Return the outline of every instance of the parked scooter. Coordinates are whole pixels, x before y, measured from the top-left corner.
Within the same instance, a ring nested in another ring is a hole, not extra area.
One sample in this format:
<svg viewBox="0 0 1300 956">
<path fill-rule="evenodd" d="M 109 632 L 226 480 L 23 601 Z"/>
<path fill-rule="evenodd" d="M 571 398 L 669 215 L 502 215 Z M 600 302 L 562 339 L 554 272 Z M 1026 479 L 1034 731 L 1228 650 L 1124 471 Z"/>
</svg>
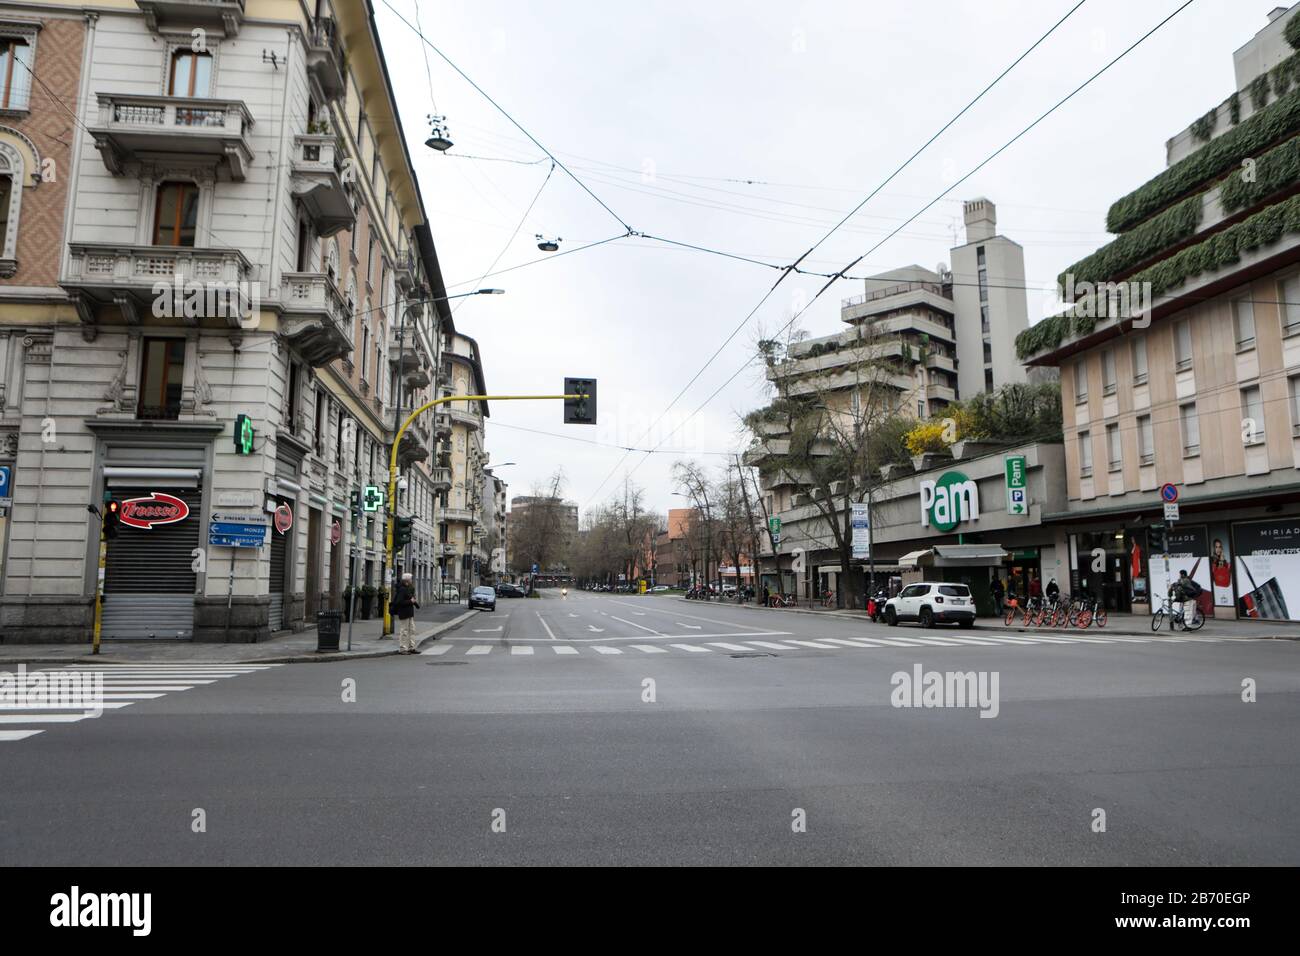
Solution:
<svg viewBox="0 0 1300 956">
<path fill-rule="evenodd" d="M 890 596 L 887 589 L 881 589 L 868 600 L 867 607 L 868 614 L 873 623 L 878 623 L 883 617 L 885 605 Z"/>
</svg>

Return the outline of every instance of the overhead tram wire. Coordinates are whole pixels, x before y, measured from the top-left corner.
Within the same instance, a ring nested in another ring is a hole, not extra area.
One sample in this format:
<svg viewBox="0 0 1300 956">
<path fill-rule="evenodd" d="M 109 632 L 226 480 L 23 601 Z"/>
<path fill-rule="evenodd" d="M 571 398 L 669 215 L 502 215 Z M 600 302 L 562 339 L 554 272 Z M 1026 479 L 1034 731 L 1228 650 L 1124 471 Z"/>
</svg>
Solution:
<svg viewBox="0 0 1300 956">
<path fill-rule="evenodd" d="M 416 34 L 425 45 L 433 51 L 538 148 L 543 152 L 571 179 L 626 230 L 629 235 L 633 232 L 632 228 L 576 175 L 521 124 L 423 34 L 417 26 L 409 21 L 387 0 L 381 0 L 396 18 Z"/>
<path fill-rule="evenodd" d="M 870 200 L 875 196 L 964 114 L 981 99 L 1027 56 L 1051 35 L 1057 28 L 1087 1 L 1079 0 L 1054 24 L 1027 49 L 1022 53 L 992 81 L 897 168 L 891 174 L 805 252 L 791 265 L 783 269 L 781 274 L 758 303 L 731 332 L 647 429 L 643 435 L 649 434 L 654 428 L 699 378 L 742 329 L 746 327 L 750 320 L 765 303 L 780 284 L 790 275 L 794 273 L 802 262 L 826 241 Z M 622 463 L 621 461 L 600 484 L 592 495 L 591 501 L 597 496 Z M 819 292 L 818 297 L 834 279 L 832 278 Z M 798 314 L 802 314 L 807 309 L 806 305 Z"/>
<path fill-rule="evenodd" d="M 1080 92 L 1105 73 L 1195 1 L 1187 0 L 1115 57 L 1034 120 L 1004 144 L 919 210 L 912 218 L 916 218 L 954 189 L 981 169 Z M 779 335 L 791 326 L 816 302 L 818 298 L 847 272 L 891 238 L 891 233 L 837 273 L 833 274 L 810 301 L 774 334 Z M 697 415 L 740 374 L 754 362 L 752 357 L 730 376 L 661 442 L 661 446 Z M 629 475 L 647 459 L 643 458 L 632 470 Z M 895 232 L 901 230 L 908 222 L 904 222 Z"/>
</svg>

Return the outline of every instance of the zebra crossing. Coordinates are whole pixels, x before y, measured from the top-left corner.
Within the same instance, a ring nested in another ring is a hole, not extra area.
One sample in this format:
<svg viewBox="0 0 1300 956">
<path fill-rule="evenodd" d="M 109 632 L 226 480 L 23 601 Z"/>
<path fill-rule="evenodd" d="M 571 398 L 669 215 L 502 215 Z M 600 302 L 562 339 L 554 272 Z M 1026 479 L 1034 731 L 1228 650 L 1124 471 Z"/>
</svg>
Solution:
<svg viewBox="0 0 1300 956">
<path fill-rule="evenodd" d="M 280 666 L 276 664 L 158 663 L 135 663 L 104 666 L 45 667 L 29 670 L 20 664 L 16 673 L 0 672 L 0 688 L 9 691 L 0 696 L 0 743 L 15 742 L 36 736 L 53 726 L 77 723 L 106 713 L 228 679 Z"/>
<path fill-rule="evenodd" d="M 1006 647 L 1023 645 L 1217 643 L 1223 639 L 1210 637 L 1152 638 L 1122 636 L 1094 637 L 1042 635 L 1028 636 L 981 635 L 977 637 L 947 635 L 943 637 L 915 636 L 883 638 L 876 637 L 756 640 L 702 641 L 695 643 L 669 643 L 677 635 L 663 635 L 664 643 L 583 642 L 539 641 L 524 643 L 479 643 L 468 640 L 438 642 L 420 652 L 422 656 L 441 657 L 506 657 L 532 658 L 556 656 L 569 658 L 580 656 L 596 657 L 671 654 L 681 656 L 784 651 L 865 649 L 893 647 L 920 649 L 932 647 Z"/>
</svg>

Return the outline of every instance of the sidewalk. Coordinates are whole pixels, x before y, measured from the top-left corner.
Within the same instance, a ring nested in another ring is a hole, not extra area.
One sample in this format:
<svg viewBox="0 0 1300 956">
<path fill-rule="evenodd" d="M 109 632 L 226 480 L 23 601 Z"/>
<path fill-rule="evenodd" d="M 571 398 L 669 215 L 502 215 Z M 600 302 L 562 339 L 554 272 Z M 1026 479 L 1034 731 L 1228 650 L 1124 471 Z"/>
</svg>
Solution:
<svg viewBox="0 0 1300 956">
<path fill-rule="evenodd" d="M 1284 622 L 1260 622 L 1210 618 L 1199 631 L 1186 632 L 1188 636 L 1212 637 L 1225 639 L 1282 640 L 1300 641 L 1300 624 L 1288 624 Z M 1158 635 L 1151 630 L 1150 617 L 1144 614 L 1111 613 L 1104 628 L 1090 627 L 1086 633 L 1095 636 L 1110 634 L 1122 636 L 1185 636 L 1182 630 L 1170 631 L 1167 620 Z M 776 614 L 807 614 L 859 619 L 869 624 L 870 620 L 865 611 L 816 608 L 767 608 L 754 604 L 736 604 L 732 602 L 693 602 L 704 606 L 721 603 L 730 607 L 741 607 L 752 611 Z M 975 630 L 1009 633 L 1062 633 L 1079 630 L 1076 628 L 1039 628 L 1016 625 L 1008 626 L 993 618 L 977 619 Z M 878 626 L 886 626 L 882 620 Z"/>
<path fill-rule="evenodd" d="M 250 644 L 197 643 L 185 641 L 104 641 L 99 656 L 92 655 L 90 644 L 0 644 L 0 667 L 13 663 L 42 664 L 90 663 L 101 664 L 128 663 L 291 663 L 333 661 L 380 657 L 398 654 L 396 636 L 381 639 L 382 618 L 355 622 L 352 626 L 352 651 L 347 651 L 349 624 L 342 622 L 338 653 L 320 653 L 316 651 L 317 635 L 314 623 L 299 633 L 285 633 L 265 642 Z M 420 609 L 416 617 L 415 639 L 418 645 L 434 640 L 479 612 L 467 610 L 463 604 L 433 604 Z"/>
</svg>

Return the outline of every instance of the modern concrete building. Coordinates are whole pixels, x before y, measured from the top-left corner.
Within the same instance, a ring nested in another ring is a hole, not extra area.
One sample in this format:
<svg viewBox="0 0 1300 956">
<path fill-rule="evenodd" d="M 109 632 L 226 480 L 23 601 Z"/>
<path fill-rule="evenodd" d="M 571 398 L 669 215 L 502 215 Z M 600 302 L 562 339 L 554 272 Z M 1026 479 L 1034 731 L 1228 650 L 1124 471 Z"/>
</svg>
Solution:
<svg viewBox="0 0 1300 956">
<path fill-rule="evenodd" d="M 1069 499 L 1059 513 L 1046 517 L 1069 529 L 1073 588 L 1096 592 L 1113 608 L 1148 609 L 1166 593 L 1166 575 L 1186 568 L 1206 589 L 1205 610 L 1231 617 L 1300 620 L 1300 235 L 1300 206 L 1293 159 L 1300 147 L 1300 53 L 1287 45 L 1283 32 L 1296 14 L 1275 9 L 1266 27 L 1235 54 L 1236 91 L 1167 143 L 1168 167 L 1111 206 L 1107 226 L 1120 237 L 1063 273 L 1079 291 L 1071 311 L 1039 322 L 1020 337 L 1019 354 L 1030 364 L 1061 369 Z M 1118 283 L 1135 308 L 1106 308 L 1088 283 Z M 1160 488 L 1167 483 L 1178 489 L 1178 521 L 1167 521 Z"/>
<path fill-rule="evenodd" d="M 382 587 L 383 510 L 351 514 L 355 492 L 387 483 L 387 452 L 397 420 L 432 395 L 441 328 L 451 328 L 446 295 L 369 2 L 236 0 L 51 3 L 0 7 L 0 47 L 44 81 L 34 89 L 10 88 L 10 109 L 0 110 L 0 161 L 21 174 L 11 181 L 8 224 L 17 244 L 0 257 L 0 324 L 7 347 L 0 368 L 11 454 L 13 504 L 6 529 L 0 616 L 5 641 L 86 641 L 94 619 L 99 522 L 87 509 L 113 497 L 130 519 L 109 546 L 104 584 L 104 637 L 250 641 L 312 620 L 317 609 L 338 605 L 345 585 Z M 417 517 L 416 540 L 403 558 L 428 589 L 433 573 L 434 493 L 441 475 L 431 466 L 433 415 L 425 414 L 398 448 L 406 489 L 391 505 Z M 19 126 L 71 113 L 65 156 L 51 154 L 50 135 L 24 138 Z M 53 157 L 58 178 L 37 182 L 29 165 Z M 237 542 L 220 527 L 264 527 Z"/>
</svg>

